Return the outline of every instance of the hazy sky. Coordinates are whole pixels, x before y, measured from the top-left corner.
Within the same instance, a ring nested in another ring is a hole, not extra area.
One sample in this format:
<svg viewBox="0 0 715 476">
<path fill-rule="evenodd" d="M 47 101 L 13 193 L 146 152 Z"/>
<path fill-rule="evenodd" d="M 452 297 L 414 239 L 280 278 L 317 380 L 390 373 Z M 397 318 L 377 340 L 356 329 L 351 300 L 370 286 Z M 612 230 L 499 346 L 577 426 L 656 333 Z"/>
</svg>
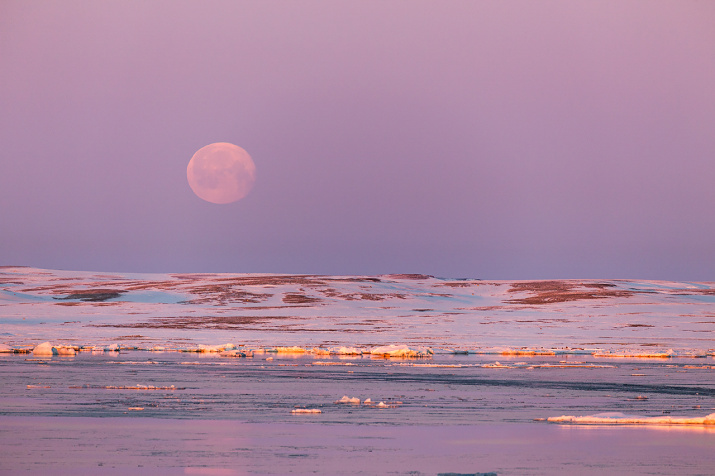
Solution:
<svg viewBox="0 0 715 476">
<path fill-rule="evenodd" d="M 198 271 L 366 274 L 417 272 L 440 276 L 501 279 L 614 277 L 698 280 L 715 279 L 715 1 L 416 1 L 153 1 L 50 1 L 0 0 L 0 263 L 63 269 L 172 272 Z M 186 165 L 196 150 L 212 142 L 230 142 L 245 148 L 255 160 L 257 180 L 250 195 L 237 203 L 216 206 L 195 197 L 186 181 Z"/>
</svg>

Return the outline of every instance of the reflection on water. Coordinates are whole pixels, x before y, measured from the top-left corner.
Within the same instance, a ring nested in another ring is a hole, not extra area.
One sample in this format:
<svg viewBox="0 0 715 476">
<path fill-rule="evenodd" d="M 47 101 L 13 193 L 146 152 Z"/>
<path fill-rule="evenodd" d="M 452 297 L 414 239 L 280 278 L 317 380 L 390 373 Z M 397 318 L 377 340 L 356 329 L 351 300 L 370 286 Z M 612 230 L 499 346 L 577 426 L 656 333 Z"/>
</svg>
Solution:
<svg viewBox="0 0 715 476">
<path fill-rule="evenodd" d="M 702 434 L 715 435 L 715 426 L 711 425 L 702 425 L 698 424 L 688 425 L 674 425 L 658 424 L 636 425 L 593 424 L 557 424 L 558 427 L 566 431 L 620 431 L 622 432 L 636 430 L 650 430 L 664 432 L 670 432 L 676 435 L 682 432 L 693 434 Z"/>
</svg>

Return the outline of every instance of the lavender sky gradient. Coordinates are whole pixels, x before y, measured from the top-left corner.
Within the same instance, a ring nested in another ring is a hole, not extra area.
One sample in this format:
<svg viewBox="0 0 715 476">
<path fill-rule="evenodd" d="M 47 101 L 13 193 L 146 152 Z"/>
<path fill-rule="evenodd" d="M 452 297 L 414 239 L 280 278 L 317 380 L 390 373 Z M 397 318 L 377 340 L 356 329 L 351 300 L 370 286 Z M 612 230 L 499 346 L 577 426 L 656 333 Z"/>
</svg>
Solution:
<svg viewBox="0 0 715 476">
<path fill-rule="evenodd" d="M 440 276 L 500 279 L 563 278 L 631 278 L 715 280 L 715 2 L 706 1 L 356 1 L 44 1 L 0 1 L 0 263 L 64 269 L 157 272 L 209 271 L 351 274 L 418 272 Z M 212 142 L 232 142 L 248 150 L 257 165 L 257 181 L 249 197 L 231 205 L 212 205 L 194 196 L 186 181 L 186 165 L 196 150 Z"/>
</svg>

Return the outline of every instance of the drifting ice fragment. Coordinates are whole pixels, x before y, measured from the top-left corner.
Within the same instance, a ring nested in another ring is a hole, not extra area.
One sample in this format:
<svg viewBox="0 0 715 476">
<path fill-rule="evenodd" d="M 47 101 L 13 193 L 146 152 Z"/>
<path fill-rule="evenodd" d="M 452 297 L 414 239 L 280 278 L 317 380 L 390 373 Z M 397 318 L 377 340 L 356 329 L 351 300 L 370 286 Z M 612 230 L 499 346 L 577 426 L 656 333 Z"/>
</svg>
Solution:
<svg viewBox="0 0 715 476">
<path fill-rule="evenodd" d="M 237 349 L 233 349 L 231 350 L 227 350 L 222 352 L 221 351 L 219 355 L 223 357 L 252 357 L 253 353 L 249 351 L 242 351 Z"/>
<path fill-rule="evenodd" d="M 618 412 L 610 412 L 584 416 L 570 416 L 564 415 L 557 417 L 549 417 L 546 421 L 553 422 L 580 423 L 581 424 L 640 424 L 671 425 L 715 425 L 715 413 L 702 417 L 676 417 L 668 416 L 646 417 L 642 416 L 628 415 Z"/>
<path fill-rule="evenodd" d="M 45 342 L 40 344 L 33 349 L 33 354 L 39 356 L 48 356 L 55 355 L 58 353 L 56 348 L 52 346 L 51 342 Z"/>
<path fill-rule="evenodd" d="M 659 358 L 666 359 L 679 356 L 672 348 L 665 352 L 632 352 L 628 351 L 614 352 L 595 352 L 591 355 L 595 357 L 610 358 Z"/>
<path fill-rule="evenodd" d="M 315 347 L 309 351 L 311 353 L 315 355 L 360 355 L 364 352 L 362 350 L 354 347 L 347 347 L 344 346 L 340 347 L 329 347 L 327 348 Z"/>
<path fill-rule="evenodd" d="M 420 357 L 431 356 L 433 352 L 431 349 L 421 350 L 415 350 L 411 349 L 405 345 L 389 345 L 385 346 L 374 347 L 370 352 L 372 356 L 380 356 L 388 358 L 393 357 Z"/>
<path fill-rule="evenodd" d="M 302 347 L 293 346 L 291 347 L 277 347 L 273 349 L 268 350 L 269 352 L 280 353 L 306 353 L 306 349 L 302 348 Z"/>
<path fill-rule="evenodd" d="M 351 398 L 346 395 L 344 395 L 341 399 L 336 401 L 335 403 L 354 404 L 360 405 L 360 401 L 361 402 L 359 398 L 355 397 Z"/>
<path fill-rule="evenodd" d="M 342 346 L 344 347 L 334 348 L 335 347 L 329 349 L 332 354 L 343 355 L 359 355 L 363 353 L 363 351 L 357 348 L 353 347 L 346 347 Z"/>
<path fill-rule="evenodd" d="M 496 362 L 488 364 L 483 364 L 482 367 L 487 368 L 511 368 L 511 366 L 503 364 L 499 363 L 501 362 L 496 361 Z"/>
<path fill-rule="evenodd" d="M 60 346 L 55 348 L 55 351 L 56 349 L 58 355 L 65 356 L 72 356 L 76 355 L 76 351 L 73 347 L 65 346 Z"/>
<path fill-rule="evenodd" d="M 298 408 L 300 409 L 295 409 L 290 412 L 293 414 L 318 414 L 323 412 L 319 409 L 308 409 Z"/>
<path fill-rule="evenodd" d="M 196 352 L 203 353 L 215 353 L 222 352 L 226 350 L 231 350 L 236 348 L 234 344 L 229 343 L 222 345 L 209 345 L 199 344 Z"/>
</svg>

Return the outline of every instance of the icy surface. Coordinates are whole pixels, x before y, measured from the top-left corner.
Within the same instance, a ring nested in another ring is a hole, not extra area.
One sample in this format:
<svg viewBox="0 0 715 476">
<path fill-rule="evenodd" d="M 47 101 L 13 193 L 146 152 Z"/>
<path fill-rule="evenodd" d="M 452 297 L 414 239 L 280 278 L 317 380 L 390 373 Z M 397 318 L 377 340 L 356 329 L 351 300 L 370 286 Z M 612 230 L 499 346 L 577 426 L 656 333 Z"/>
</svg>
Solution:
<svg viewBox="0 0 715 476">
<path fill-rule="evenodd" d="M 391 356 L 437 352 L 486 352 L 510 354 L 596 353 L 604 357 L 638 356 L 668 358 L 674 355 L 708 355 L 714 352 L 712 333 L 715 328 L 715 286 L 711 283 L 620 280 L 491 281 L 442 279 L 419 275 L 346 276 L 242 274 L 139 274 L 62 271 L 3 266 L 0 270 L 0 344 L 14 348 L 33 347 L 47 340 L 59 345 L 178 350 L 219 348 L 227 342 L 253 349 L 271 349 L 276 352 L 323 352 L 327 354 L 360 354 L 366 352 Z"/>
<path fill-rule="evenodd" d="M 540 476 L 563 475 L 707 475 L 715 465 L 715 432 L 703 432 L 701 428 L 670 427 L 667 432 L 640 427 L 584 427 L 541 424 L 482 424 L 445 426 L 345 425 L 323 423 L 324 415 L 293 415 L 290 422 L 270 425 L 250 422 L 146 418 L 147 407 L 142 411 L 128 412 L 131 417 L 115 418 L 62 417 L 58 418 L 0 416 L 0 444 L 3 449 L 2 468 L 9 474 L 57 474 L 79 476 L 103 474 L 152 476 L 177 474 L 227 476 L 254 475 L 370 475 L 433 476 L 443 473 Z M 372 413 L 385 414 L 386 410 Z"/>
<path fill-rule="evenodd" d="M 0 471 L 71 474 L 385 474 L 475 474 L 494 471 L 498 474 L 564 474 L 636 474 L 707 474 L 713 464 L 715 393 L 715 289 L 713 284 L 625 280 L 510 281 L 451 280 L 419 275 L 353 276 L 311 276 L 254 274 L 159 274 L 93 273 L 0 266 L 0 448 Z"/>
</svg>

